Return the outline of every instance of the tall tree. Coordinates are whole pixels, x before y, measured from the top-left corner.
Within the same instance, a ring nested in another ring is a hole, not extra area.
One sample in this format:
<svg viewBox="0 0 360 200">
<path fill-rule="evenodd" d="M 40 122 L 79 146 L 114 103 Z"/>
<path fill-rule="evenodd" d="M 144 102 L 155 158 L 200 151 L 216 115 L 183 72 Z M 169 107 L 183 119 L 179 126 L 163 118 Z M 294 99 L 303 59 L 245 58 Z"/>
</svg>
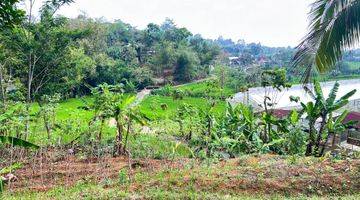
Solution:
<svg viewBox="0 0 360 200">
<path fill-rule="evenodd" d="M 190 81 L 194 78 L 196 70 L 196 67 L 200 64 L 199 59 L 196 54 L 196 53 L 191 50 L 191 49 L 184 47 L 183 47 L 179 50 L 178 54 L 174 73 L 174 80 L 178 82 L 186 82 Z"/>
</svg>

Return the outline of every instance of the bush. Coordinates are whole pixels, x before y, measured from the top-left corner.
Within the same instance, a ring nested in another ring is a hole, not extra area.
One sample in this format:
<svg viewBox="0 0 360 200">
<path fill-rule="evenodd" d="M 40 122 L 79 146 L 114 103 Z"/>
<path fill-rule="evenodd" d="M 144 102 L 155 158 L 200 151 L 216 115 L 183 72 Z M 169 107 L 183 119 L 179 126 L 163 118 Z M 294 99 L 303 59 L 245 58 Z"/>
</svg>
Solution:
<svg viewBox="0 0 360 200">
<path fill-rule="evenodd" d="M 167 96 L 172 96 L 174 90 L 172 86 L 168 84 L 163 87 L 159 89 L 154 90 L 150 93 L 154 95 Z"/>
</svg>

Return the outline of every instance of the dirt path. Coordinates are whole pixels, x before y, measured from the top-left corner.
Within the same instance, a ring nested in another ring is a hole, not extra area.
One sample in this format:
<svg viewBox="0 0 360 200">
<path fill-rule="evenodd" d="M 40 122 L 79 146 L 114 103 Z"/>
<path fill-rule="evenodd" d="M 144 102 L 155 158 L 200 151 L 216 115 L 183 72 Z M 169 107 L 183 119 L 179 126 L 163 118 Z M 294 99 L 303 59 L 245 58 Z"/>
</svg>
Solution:
<svg viewBox="0 0 360 200">
<path fill-rule="evenodd" d="M 143 89 L 143 90 L 137 93 L 135 102 L 134 102 L 132 106 L 134 106 L 139 105 L 142 101 L 143 100 L 144 100 L 146 96 L 148 96 L 151 92 L 151 90 L 147 89 Z"/>
</svg>

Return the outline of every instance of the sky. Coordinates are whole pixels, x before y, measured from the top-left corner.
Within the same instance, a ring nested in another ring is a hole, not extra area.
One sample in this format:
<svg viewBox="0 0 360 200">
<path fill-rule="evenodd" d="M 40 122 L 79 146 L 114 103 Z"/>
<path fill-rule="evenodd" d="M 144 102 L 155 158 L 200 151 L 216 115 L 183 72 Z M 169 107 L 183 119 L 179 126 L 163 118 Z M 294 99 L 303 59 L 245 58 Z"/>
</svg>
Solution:
<svg viewBox="0 0 360 200">
<path fill-rule="evenodd" d="M 68 17 L 75 17 L 80 13 L 85 12 L 88 16 L 96 18 L 104 17 L 108 21 L 119 19 L 141 29 L 145 28 L 148 23 L 154 23 L 161 24 L 167 17 L 174 20 L 179 27 L 185 27 L 195 34 L 201 34 L 204 38 L 217 39 L 220 35 L 226 38 L 230 38 L 236 41 L 243 38 L 247 43 L 254 42 L 269 46 L 277 47 L 282 46 L 296 46 L 305 35 L 307 31 L 307 14 L 309 11 L 309 5 L 314 0 L 75 0 L 75 2 L 69 6 L 64 6 L 58 13 Z"/>
</svg>

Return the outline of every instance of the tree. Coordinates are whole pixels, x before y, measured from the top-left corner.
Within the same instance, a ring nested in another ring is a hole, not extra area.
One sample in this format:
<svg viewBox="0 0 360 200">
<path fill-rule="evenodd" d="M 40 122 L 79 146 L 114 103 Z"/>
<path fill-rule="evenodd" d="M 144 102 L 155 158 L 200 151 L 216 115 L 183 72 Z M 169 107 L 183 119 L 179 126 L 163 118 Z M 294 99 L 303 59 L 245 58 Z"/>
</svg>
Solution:
<svg viewBox="0 0 360 200">
<path fill-rule="evenodd" d="M 166 83 L 166 79 L 167 73 L 166 75 L 166 70 L 172 70 L 176 61 L 176 51 L 173 43 L 167 41 L 163 41 L 156 46 L 156 54 L 153 56 L 152 60 L 153 66 L 155 72 L 160 75 L 161 74 L 164 80 L 163 79 L 165 85 Z"/>
<path fill-rule="evenodd" d="M 24 17 L 25 13 L 23 10 L 17 9 L 16 4 L 21 1 L 19 0 L 2 0 L 0 3 L 0 28 L 7 28 L 12 27 L 17 24 L 20 24 Z"/>
<path fill-rule="evenodd" d="M 309 32 L 303 41 L 298 45 L 296 54 L 293 59 L 293 64 L 296 66 L 305 66 L 307 69 L 305 73 L 305 80 L 308 80 L 314 67 L 320 72 L 324 72 L 328 71 L 334 67 L 337 61 L 341 60 L 344 50 L 352 48 L 359 42 L 360 36 L 360 0 L 339 0 L 335 1 L 331 0 L 316 0 L 311 6 Z"/>
<path fill-rule="evenodd" d="M 135 121 L 141 124 L 145 123 L 143 119 L 141 114 L 133 104 L 137 97 L 130 95 L 125 95 L 123 92 L 123 85 L 114 85 L 102 84 L 92 90 L 92 92 L 95 97 L 95 101 L 93 107 L 95 112 L 95 116 L 92 121 L 101 120 L 101 125 L 99 133 L 97 137 L 100 143 L 102 136 L 102 129 L 104 125 L 105 120 L 111 118 L 115 120 L 116 124 L 117 134 L 115 140 L 113 155 L 115 156 L 122 155 L 128 153 L 126 148 L 133 121 Z M 124 134 L 126 135 L 124 140 Z"/>
<path fill-rule="evenodd" d="M 199 60 L 197 56 L 194 52 L 187 48 L 184 48 L 179 50 L 176 62 L 176 64 L 174 72 L 174 80 L 178 82 L 187 82 L 192 80 L 195 76 L 196 68 L 199 64 Z"/>
<path fill-rule="evenodd" d="M 73 2 L 73 0 L 58 0 L 46 1 L 40 10 L 40 22 L 36 24 L 33 14 L 33 10 L 34 0 L 29 0 L 30 7 L 27 22 L 21 25 L 23 27 L 17 27 L 11 30 L 10 34 L 8 33 L 7 41 L 8 45 L 12 47 L 14 51 L 18 52 L 18 56 L 22 62 L 22 68 L 19 69 L 17 73 L 22 77 L 27 90 L 27 94 L 26 97 L 28 114 L 30 111 L 30 104 L 34 98 L 34 94 L 38 94 L 45 84 L 51 80 L 54 70 L 58 67 L 61 60 L 66 51 L 69 44 L 73 39 L 78 37 L 78 33 L 70 33 L 66 30 L 61 29 L 65 22 L 65 18 L 55 18 L 54 16 L 60 7 L 66 4 Z M 29 130 L 30 116 L 27 116 L 25 140 L 28 135 Z"/>
<path fill-rule="evenodd" d="M 51 138 L 51 133 L 55 125 L 56 110 L 59 104 L 58 103 L 60 100 L 62 95 L 56 94 L 52 96 L 46 95 L 42 96 L 41 100 L 39 102 L 40 107 L 39 116 L 43 118 L 45 128 L 47 133 L 48 139 L 49 141 Z"/>
<path fill-rule="evenodd" d="M 275 91 L 275 93 L 280 92 L 284 89 L 291 87 L 291 85 L 287 82 L 286 75 L 286 71 L 283 69 L 278 69 L 274 70 L 266 70 L 262 72 L 261 81 L 261 85 L 264 89 L 265 93 L 264 96 L 263 104 L 260 106 L 263 106 L 265 112 L 263 113 L 264 131 L 262 135 L 261 134 L 261 139 L 266 143 L 270 142 L 271 136 L 272 132 L 273 134 L 272 128 L 274 124 L 278 122 L 273 116 L 272 113 L 272 109 L 276 104 L 278 100 L 276 99 L 276 95 L 271 95 L 272 92 Z"/>
</svg>

